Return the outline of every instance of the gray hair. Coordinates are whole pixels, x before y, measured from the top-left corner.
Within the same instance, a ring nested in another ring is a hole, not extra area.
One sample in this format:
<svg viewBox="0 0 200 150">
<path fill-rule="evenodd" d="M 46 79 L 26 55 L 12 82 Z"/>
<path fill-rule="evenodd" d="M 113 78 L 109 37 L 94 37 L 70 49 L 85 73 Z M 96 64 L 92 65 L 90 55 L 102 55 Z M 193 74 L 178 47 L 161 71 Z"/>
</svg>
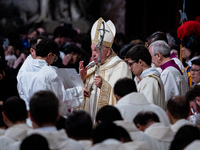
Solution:
<svg viewBox="0 0 200 150">
<path fill-rule="evenodd" d="M 158 40 L 150 44 L 149 48 L 152 47 L 152 52 L 154 55 L 158 53 L 162 54 L 163 56 L 163 57 L 167 58 L 165 57 L 170 57 L 170 54 L 171 50 L 168 44 L 163 40 Z"/>
</svg>

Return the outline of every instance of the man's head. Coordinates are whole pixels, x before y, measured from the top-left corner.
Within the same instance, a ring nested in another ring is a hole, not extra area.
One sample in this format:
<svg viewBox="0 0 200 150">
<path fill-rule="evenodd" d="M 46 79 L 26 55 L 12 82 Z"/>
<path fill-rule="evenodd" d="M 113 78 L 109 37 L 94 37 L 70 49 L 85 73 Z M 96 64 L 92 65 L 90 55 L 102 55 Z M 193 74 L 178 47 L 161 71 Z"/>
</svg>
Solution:
<svg viewBox="0 0 200 150">
<path fill-rule="evenodd" d="M 71 64 L 75 64 L 78 63 L 82 53 L 81 47 L 80 49 L 77 45 L 73 44 L 69 44 L 71 45 L 67 45 L 65 49 L 66 49 L 65 54 L 65 55 L 70 54 L 72 55 L 71 59 L 69 63 Z"/>
<path fill-rule="evenodd" d="M 177 32 L 177 36 L 181 41 L 182 47 L 183 45 L 182 52 L 182 57 L 187 60 L 189 60 L 194 57 L 194 56 L 199 55 L 200 43 L 200 23 L 196 21 L 186 21 L 188 22 L 184 22 L 178 29 Z"/>
<path fill-rule="evenodd" d="M 58 45 L 52 40 L 50 39 L 43 39 L 43 40 L 39 42 L 36 46 L 36 57 L 40 57 L 45 59 L 47 61 L 48 65 L 52 64 L 55 60 L 57 57 L 57 56 L 59 53 Z"/>
<path fill-rule="evenodd" d="M 111 105 L 106 105 L 102 107 L 97 113 L 96 118 L 96 122 L 99 124 L 105 122 L 112 122 L 118 120 L 123 120 L 121 115 L 118 109 L 115 107 Z"/>
<path fill-rule="evenodd" d="M 36 58 L 36 54 L 35 49 L 36 51 L 36 45 L 42 40 L 47 38 L 43 36 L 39 36 L 32 38 L 30 41 L 30 51 L 32 58 L 36 59 L 34 58 Z"/>
<path fill-rule="evenodd" d="M 36 128 L 45 126 L 49 125 L 53 126 L 55 125 L 57 120 L 59 116 L 59 102 L 55 94 L 50 91 L 40 91 L 38 92 L 37 92 L 31 97 L 29 107 L 30 105 L 30 113 L 31 119 L 33 123 L 33 127 Z"/>
<path fill-rule="evenodd" d="M 157 31 L 155 32 L 151 35 L 148 37 L 148 39 L 146 47 L 148 48 L 151 44 L 152 43 L 158 40 L 164 40 L 167 44 L 168 42 L 167 37 L 165 33 L 160 31 Z"/>
<path fill-rule="evenodd" d="M 159 118 L 158 118 L 157 114 L 153 113 L 155 112 L 146 111 L 144 112 L 140 112 L 137 114 L 133 120 L 134 124 L 142 131 L 145 131 L 147 127 L 148 128 L 151 124 L 158 122 L 160 122 Z"/>
<path fill-rule="evenodd" d="M 189 102 L 190 108 L 191 110 L 192 108 L 194 112 L 200 113 L 200 91 L 199 93 L 200 89 L 200 85 L 196 85 L 192 87 L 187 91 L 187 92 L 185 96 L 186 100 Z"/>
<path fill-rule="evenodd" d="M 187 119 L 187 118 L 189 114 L 189 102 L 187 101 L 186 100 L 184 96 L 176 96 L 168 100 L 167 105 L 167 111 L 171 124 L 173 124 L 180 119 Z"/>
<path fill-rule="evenodd" d="M 72 27 L 70 26 L 59 26 L 55 28 L 54 33 L 53 32 L 55 42 L 61 47 L 63 46 L 68 42 L 70 42 L 71 38 L 71 33 Z"/>
<path fill-rule="evenodd" d="M 127 61 L 128 60 L 129 69 L 133 72 L 134 75 L 139 76 L 141 75 L 144 70 L 151 67 L 151 56 L 148 50 L 145 46 L 141 45 L 137 45 L 133 47 L 127 52 L 126 57 Z"/>
<path fill-rule="evenodd" d="M 152 63 L 154 63 L 156 67 L 160 67 L 164 62 L 162 61 L 166 58 L 170 58 L 170 54 L 171 50 L 169 46 L 165 41 L 161 40 L 158 40 L 152 43 L 151 44 L 149 47 L 149 51 L 152 57 Z"/>
<path fill-rule="evenodd" d="M 190 70 L 192 82 L 194 82 L 196 84 L 200 82 L 200 59 L 196 59 L 192 61 L 192 66 Z"/>
<path fill-rule="evenodd" d="M 117 101 L 120 100 L 120 99 L 128 94 L 132 93 L 133 92 L 137 92 L 137 90 L 134 80 L 129 78 L 124 78 L 120 79 L 115 83 L 114 88 L 114 93 L 117 100 Z"/>
<path fill-rule="evenodd" d="M 68 136 L 77 140 L 84 139 L 89 139 L 91 138 L 92 130 L 93 125 L 92 122 L 90 115 L 84 111 L 74 111 L 73 113 L 72 111 L 72 115 L 71 113 L 66 120 L 65 124 L 65 128 L 68 135 Z"/>
<path fill-rule="evenodd" d="M 26 104 L 25 104 L 24 100 L 23 100 L 18 97 L 14 97 L 16 96 L 12 97 L 11 97 L 6 100 L 3 105 L 3 117 L 5 124 L 9 127 L 14 124 L 21 122 L 21 123 L 23 122 L 25 123 L 27 116 Z"/>
<path fill-rule="evenodd" d="M 91 47 L 92 51 L 92 57 L 95 63 L 97 64 L 99 62 L 97 62 L 99 55 L 99 50 L 101 41 L 103 34 L 103 23 L 105 26 L 105 32 L 104 37 L 102 42 L 101 59 L 101 64 L 104 63 L 107 58 L 112 54 L 112 50 L 111 49 L 114 39 L 116 33 L 116 29 L 114 25 L 110 20 L 106 22 L 101 18 L 99 18 L 93 25 L 91 31 L 91 39 L 92 43 Z"/>
</svg>

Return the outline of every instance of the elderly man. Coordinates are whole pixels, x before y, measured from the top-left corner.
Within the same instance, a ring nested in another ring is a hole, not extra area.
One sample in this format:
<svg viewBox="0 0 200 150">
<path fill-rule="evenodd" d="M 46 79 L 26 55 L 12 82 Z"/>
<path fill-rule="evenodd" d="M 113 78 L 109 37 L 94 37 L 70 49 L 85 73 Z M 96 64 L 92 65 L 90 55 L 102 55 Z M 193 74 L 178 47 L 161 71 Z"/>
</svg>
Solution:
<svg viewBox="0 0 200 150">
<path fill-rule="evenodd" d="M 81 61 L 79 67 L 79 71 L 81 78 L 83 81 L 87 90 L 88 90 L 92 93 L 91 94 L 90 98 L 86 98 L 85 101 L 84 110 L 90 113 L 94 119 L 97 111 L 103 106 L 106 105 L 114 105 L 116 102 L 113 91 L 113 87 L 116 81 L 121 78 L 126 77 L 132 78 L 132 75 L 128 67 L 128 65 L 115 54 L 111 47 L 115 36 L 116 30 L 114 24 L 110 21 L 105 22 L 102 18 L 99 18 L 94 24 L 91 31 L 91 37 L 92 43 L 91 47 L 92 51 L 92 58 L 95 63 L 94 67 L 88 68 L 83 66 L 83 61 Z M 99 44 L 101 40 L 101 36 L 103 31 L 98 29 L 102 29 L 103 27 L 102 23 L 106 24 L 105 25 L 105 30 L 106 30 L 102 44 L 101 55 L 101 59 L 99 71 L 99 75 L 96 75 L 98 66 L 97 67 L 98 62 L 97 62 L 99 55 Z M 97 89 L 96 98 L 95 95 L 95 91 L 97 85 Z"/>
<path fill-rule="evenodd" d="M 171 51 L 168 44 L 164 41 L 163 40 L 159 40 L 154 42 L 149 46 L 149 51 L 152 57 L 152 63 L 154 63 L 156 67 L 160 67 L 162 69 L 161 74 L 161 78 L 163 82 L 164 86 L 165 94 L 165 101 L 167 101 L 171 98 L 176 95 L 185 95 L 188 89 L 188 84 L 182 72 L 178 66 L 173 59 L 170 58 L 170 51 Z"/>
</svg>

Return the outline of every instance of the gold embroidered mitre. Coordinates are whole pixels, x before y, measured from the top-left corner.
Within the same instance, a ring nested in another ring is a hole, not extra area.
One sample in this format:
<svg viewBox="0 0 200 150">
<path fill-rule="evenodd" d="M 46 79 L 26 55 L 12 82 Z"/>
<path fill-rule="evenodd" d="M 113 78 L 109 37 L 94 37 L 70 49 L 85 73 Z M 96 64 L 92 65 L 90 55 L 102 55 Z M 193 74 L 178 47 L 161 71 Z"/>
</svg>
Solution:
<svg viewBox="0 0 200 150">
<path fill-rule="evenodd" d="M 99 18 L 93 25 L 91 31 L 91 38 L 92 44 L 98 44 L 100 40 L 100 35 L 103 35 L 103 30 L 99 30 L 99 29 L 103 29 L 103 25 L 102 22 L 104 22 L 105 26 L 105 30 L 106 30 L 103 41 L 103 46 L 111 48 L 112 47 L 112 43 L 113 43 L 116 32 L 116 29 L 114 24 L 110 20 L 106 22 L 101 18 Z"/>
</svg>

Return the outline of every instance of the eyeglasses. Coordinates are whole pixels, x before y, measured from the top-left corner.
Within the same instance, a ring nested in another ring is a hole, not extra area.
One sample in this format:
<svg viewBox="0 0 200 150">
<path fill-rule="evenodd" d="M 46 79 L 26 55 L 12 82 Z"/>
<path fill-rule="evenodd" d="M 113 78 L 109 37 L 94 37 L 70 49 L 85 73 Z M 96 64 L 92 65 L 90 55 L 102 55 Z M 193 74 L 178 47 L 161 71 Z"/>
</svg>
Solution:
<svg viewBox="0 0 200 150">
<path fill-rule="evenodd" d="M 128 61 L 128 66 L 130 67 L 135 63 L 137 63 L 135 61 L 130 63 Z"/>
<path fill-rule="evenodd" d="M 199 72 L 200 70 L 194 69 L 193 70 L 191 67 L 190 72 Z"/>
<path fill-rule="evenodd" d="M 59 57 L 55 56 L 54 61 L 55 62 L 59 59 L 57 58 Z"/>
</svg>

